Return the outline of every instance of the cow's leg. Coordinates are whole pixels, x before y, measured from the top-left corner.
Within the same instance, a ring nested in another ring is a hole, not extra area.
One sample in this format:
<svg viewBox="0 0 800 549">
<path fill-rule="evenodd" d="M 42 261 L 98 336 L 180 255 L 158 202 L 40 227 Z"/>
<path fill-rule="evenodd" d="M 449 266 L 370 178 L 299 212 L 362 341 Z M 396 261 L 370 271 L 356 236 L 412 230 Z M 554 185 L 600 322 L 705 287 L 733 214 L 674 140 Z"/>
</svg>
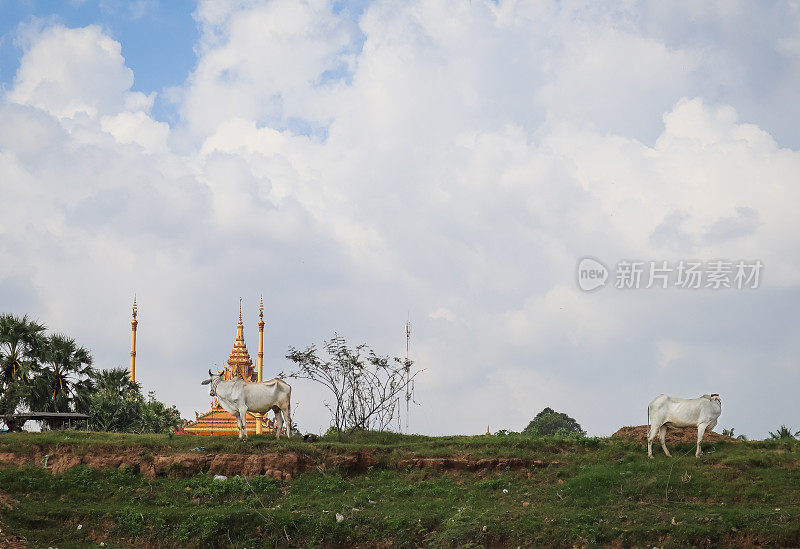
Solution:
<svg viewBox="0 0 800 549">
<path fill-rule="evenodd" d="M 242 437 L 246 441 L 248 437 L 246 427 L 247 413 L 247 409 L 245 408 L 239 410 L 239 418 L 240 440 Z"/>
<path fill-rule="evenodd" d="M 653 459 L 652 448 L 652 443 L 655 438 L 658 431 L 658 427 L 654 424 L 652 424 L 649 431 L 648 436 L 648 457 Z"/>
<path fill-rule="evenodd" d="M 241 419 L 238 411 L 237 411 L 233 413 L 233 414 L 236 420 L 236 422 L 238 433 L 238 437 L 240 441 L 242 440 Z"/>
<path fill-rule="evenodd" d="M 666 425 L 662 425 L 659 430 L 658 435 L 659 433 L 659 439 L 663 450 L 668 457 L 671 457 L 671 454 L 669 452 L 665 443 L 666 427 Z"/>
<path fill-rule="evenodd" d="M 698 433 L 697 444 L 696 457 L 702 454 L 701 447 L 701 443 L 707 426 L 706 422 L 698 425 Z"/>
<path fill-rule="evenodd" d="M 290 402 L 286 402 L 286 409 L 285 407 L 284 413 L 286 421 L 287 431 L 287 438 L 291 438 L 291 423 L 290 406 Z"/>
<path fill-rule="evenodd" d="M 277 405 L 272 408 L 275 414 L 275 419 L 276 439 L 279 439 L 280 433 L 282 429 L 283 425 L 283 419 L 281 410 Z"/>
</svg>

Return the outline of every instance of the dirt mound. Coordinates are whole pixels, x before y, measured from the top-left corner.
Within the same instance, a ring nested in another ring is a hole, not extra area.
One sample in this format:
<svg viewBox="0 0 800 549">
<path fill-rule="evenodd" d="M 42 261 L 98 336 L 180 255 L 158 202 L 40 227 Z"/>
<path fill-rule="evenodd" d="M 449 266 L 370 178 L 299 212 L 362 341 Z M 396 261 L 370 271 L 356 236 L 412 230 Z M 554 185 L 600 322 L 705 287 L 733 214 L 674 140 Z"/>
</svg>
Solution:
<svg viewBox="0 0 800 549">
<path fill-rule="evenodd" d="M 696 443 L 697 439 L 697 428 L 693 427 L 678 428 L 676 427 L 667 427 L 665 440 L 668 445 L 683 442 Z M 623 427 L 613 434 L 611 438 L 617 438 L 632 441 L 646 443 L 649 426 L 645 425 L 638 426 L 629 426 Z M 721 441 L 736 442 L 740 442 L 739 440 L 726 435 L 722 435 L 712 431 L 706 431 L 704 435 L 703 442 L 717 442 Z"/>
</svg>

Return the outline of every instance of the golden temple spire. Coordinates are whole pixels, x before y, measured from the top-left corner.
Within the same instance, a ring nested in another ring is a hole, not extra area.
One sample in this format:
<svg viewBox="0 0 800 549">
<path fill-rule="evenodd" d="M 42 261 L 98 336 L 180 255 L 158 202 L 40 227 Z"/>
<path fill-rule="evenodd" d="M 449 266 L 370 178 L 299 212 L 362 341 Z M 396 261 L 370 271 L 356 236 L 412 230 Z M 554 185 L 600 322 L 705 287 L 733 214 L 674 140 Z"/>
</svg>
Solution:
<svg viewBox="0 0 800 549">
<path fill-rule="evenodd" d="M 265 323 L 263 319 L 263 295 L 260 300 L 259 313 L 259 319 L 258 327 L 259 331 L 258 350 L 258 374 L 257 379 L 259 382 L 263 381 L 263 336 Z"/>
<path fill-rule="evenodd" d="M 260 297 L 258 330 L 259 328 L 258 349 L 257 379 L 258 383 L 263 381 L 263 342 L 264 328 L 265 324 L 263 318 L 263 294 Z M 263 430 L 262 424 L 263 418 L 263 414 L 256 414 L 256 434 L 262 434 Z"/>
<path fill-rule="evenodd" d="M 137 316 L 138 309 L 136 299 L 136 294 L 134 294 L 133 304 L 132 308 L 131 335 L 130 367 L 130 381 L 135 383 L 135 368 L 136 346 L 136 335 L 138 323 Z"/>
<path fill-rule="evenodd" d="M 237 333 L 235 343 L 227 362 L 228 366 L 225 378 L 232 379 L 238 376 L 247 381 L 254 381 L 254 373 L 252 370 L 252 361 L 247 350 L 244 339 L 241 306 L 241 297 L 240 299 L 239 318 L 237 326 Z"/>
<path fill-rule="evenodd" d="M 242 309 L 242 300 L 240 297 L 239 312 L 239 318 L 237 326 L 237 341 L 241 340 L 243 343 L 244 339 L 243 332 Z"/>
<path fill-rule="evenodd" d="M 263 295 L 260 299 L 259 314 L 259 320 L 258 327 L 259 331 L 258 362 L 258 380 L 260 383 L 263 379 L 263 336 L 264 328 L 265 324 L 263 318 Z"/>
</svg>

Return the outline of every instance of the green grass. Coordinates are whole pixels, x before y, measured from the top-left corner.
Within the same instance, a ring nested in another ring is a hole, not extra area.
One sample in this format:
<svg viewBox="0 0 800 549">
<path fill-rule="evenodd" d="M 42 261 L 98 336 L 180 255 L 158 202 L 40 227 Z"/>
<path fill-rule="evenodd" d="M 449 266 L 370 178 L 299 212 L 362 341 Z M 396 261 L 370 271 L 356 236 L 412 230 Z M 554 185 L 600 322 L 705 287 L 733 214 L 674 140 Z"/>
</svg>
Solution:
<svg viewBox="0 0 800 549">
<path fill-rule="evenodd" d="M 155 453 L 182 452 L 201 445 L 209 451 L 253 452 L 298 451 L 312 456 L 366 450 L 380 454 L 379 465 L 361 474 L 347 475 L 333 467 L 312 470 L 284 483 L 262 476 L 215 481 L 208 473 L 188 476 L 178 469 L 151 481 L 132 469 L 97 471 L 79 465 L 58 476 L 38 467 L 0 469 L 0 488 L 17 501 L 11 511 L 0 506 L 2 530 L 23 535 L 32 547 L 83 547 L 102 539 L 107 546 L 256 547 L 377 545 L 390 539 L 395 546 L 560 546 L 617 544 L 661 547 L 763 545 L 800 546 L 800 442 L 715 443 L 703 445 L 711 453 L 694 459 L 692 444 L 675 445 L 672 460 L 660 455 L 649 461 L 643 446 L 600 438 L 581 441 L 518 437 L 424 437 L 374 433 L 352 433 L 342 442 L 326 439 L 316 444 L 256 438 L 247 444 L 222 439 L 71 433 L 0 436 L 0 452 L 29 450 L 32 443 L 47 447 L 70 444 L 87 452 L 134 445 Z M 479 457 L 523 457 L 560 462 L 553 466 L 527 470 L 441 473 L 431 470 L 397 469 L 392 459 L 411 456 L 440 457 L 453 455 Z M 107 539 L 97 536 L 109 530 Z"/>
</svg>

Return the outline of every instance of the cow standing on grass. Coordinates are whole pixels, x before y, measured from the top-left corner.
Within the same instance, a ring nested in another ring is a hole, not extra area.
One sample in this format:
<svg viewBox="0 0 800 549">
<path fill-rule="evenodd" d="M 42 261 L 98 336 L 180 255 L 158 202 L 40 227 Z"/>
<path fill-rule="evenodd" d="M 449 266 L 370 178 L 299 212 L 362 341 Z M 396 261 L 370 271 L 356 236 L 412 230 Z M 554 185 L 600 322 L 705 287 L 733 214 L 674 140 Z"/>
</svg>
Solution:
<svg viewBox="0 0 800 549">
<path fill-rule="evenodd" d="M 701 454 L 701 443 L 706 429 L 713 429 L 721 413 L 721 401 L 718 394 L 704 395 L 698 398 L 690 399 L 674 398 L 662 393 L 648 405 L 648 421 L 650 428 L 648 435 L 648 456 L 652 459 L 652 443 L 656 436 L 659 436 L 662 448 L 666 455 L 672 457 L 665 444 L 666 426 L 681 427 L 696 426 L 698 431 L 696 457 Z"/>
<path fill-rule="evenodd" d="M 270 410 L 275 411 L 276 431 L 276 439 L 278 439 L 285 419 L 287 430 L 287 438 L 291 436 L 291 426 L 290 407 L 291 387 L 281 379 L 275 378 L 268 381 L 254 383 L 245 381 L 239 377 L 229 381 L 224 381 L 221 374 L 213 374 L 209 368 L 210 379 L 202 381 L 203 385 L 211 384 L 210 395 L 217 397 L 222 407 L 236 418 L 239 431 L 239 439 L 247 440 L 246 421 L 246 412 L 265 414 Z"/>
</svg>

